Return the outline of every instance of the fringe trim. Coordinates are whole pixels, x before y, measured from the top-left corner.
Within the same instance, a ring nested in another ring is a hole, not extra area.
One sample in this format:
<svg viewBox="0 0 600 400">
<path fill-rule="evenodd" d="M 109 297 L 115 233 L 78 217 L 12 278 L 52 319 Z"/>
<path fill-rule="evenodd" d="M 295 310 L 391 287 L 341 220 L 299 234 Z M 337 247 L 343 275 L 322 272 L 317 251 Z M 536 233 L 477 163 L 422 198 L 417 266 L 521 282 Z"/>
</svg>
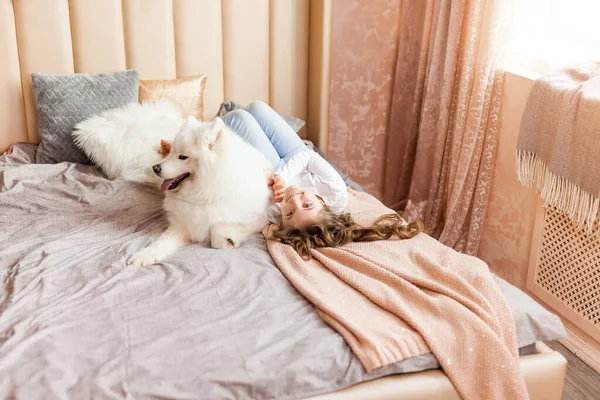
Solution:
<svg viewBox="0 0 600 400">
<path fill-rule="evenodd" d="M 546 163 L 539 158 L 535 153 L 521 150 L 517 150 L 517 176 L 520 183 L 526 187 L 535 188 L 540 194 L 546 205 L 551 205 L 561 210 L 571 219 L 578 229 L 584 231 L 588 234 L 594 234 L 594 227 L 600 207 L 600 197 L 594 195 L 583 190 L 577 185 L 564 178 L 557 175 L 548 170 Z M 596 238 L 600 238 L 600 228 L 595 231 Z"/>
</svg>

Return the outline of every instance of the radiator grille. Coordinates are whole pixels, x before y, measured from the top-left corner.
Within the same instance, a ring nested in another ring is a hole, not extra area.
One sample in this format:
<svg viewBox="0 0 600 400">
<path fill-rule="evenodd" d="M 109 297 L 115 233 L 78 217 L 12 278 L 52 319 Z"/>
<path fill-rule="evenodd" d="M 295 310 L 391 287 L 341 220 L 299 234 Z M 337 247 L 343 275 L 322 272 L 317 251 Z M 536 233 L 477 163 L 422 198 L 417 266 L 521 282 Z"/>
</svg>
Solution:
<svg viewBox="0 0 600 400">
<path fill-rule="evenodd" d="M 560 211 L 552 207 L 548 207 L 545 211 L 535 283 L 545 290 L 561 303 L 569 308 L 596 328 L 600 329 L 600 242 L 595 235 L 588 234 L 577 229 L 569 219 Z M 600 227 L 597 219 L 595 229 Z"/>
</svg>

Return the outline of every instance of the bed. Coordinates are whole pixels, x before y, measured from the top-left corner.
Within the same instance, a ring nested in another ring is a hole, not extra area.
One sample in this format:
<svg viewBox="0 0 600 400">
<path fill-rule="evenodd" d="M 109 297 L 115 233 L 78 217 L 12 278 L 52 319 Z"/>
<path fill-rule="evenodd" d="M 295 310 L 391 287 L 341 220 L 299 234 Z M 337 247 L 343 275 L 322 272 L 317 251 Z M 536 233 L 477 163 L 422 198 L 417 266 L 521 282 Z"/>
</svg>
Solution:
<svg viewBox="0 0 600 400">
<path fill-rule="evenodd" d="M 310 303 L 292 287 L 274 265 L 259 234 L 238 249 L 218 251 L 194 245 L 184 247 L 164 263 L 150 268 L 129 267 L 124 260 L 166 228 L 159 193 L 150 185 L 107 179 L 96 166 L 67 163 L 44 165 L 34 163 L 37 138 L 36 115 L 31 94 L 31 72 L 98 72 L 136 68 L 145 79 L 165 79 L 205 72 L 209 77 L 205 97 L 207 118 L 217 113 L 220 103 L 228 99 L 246 103 L 257 98 L 269 102 L 280 112 L 308 120 L 306 134 L 316 143 L 322 143 L 326 134 L 321 122 L 326 115 L 321 94 L 327 61 L 321 45 L 327 38 L 327 2 L 308 2 L 253 0 L 252 4 L 242 0 L 204 1 L 31 0 L 0 2 L 0 150 L 17 141 L 13 154 L 0 159 L 0 398 L 115 398 L 294 399 L 316 397 L 320 399 L 454 399 L 458 396 L 431 354 L 414 357 L 367 374 L 340 335 L 321 320 Z M 567 361 L 542 343 L 565 335 L 559 320 L 517 289 L 497 279 L 514 312 L 523 372 L 533 399 L 560 399 Z"/>
<path fill-rule="evenodd" d="M 53 398 L 143 398 L 148 397 L 230 399 L 291 399 L 329 392 L 378 377 L 440 368 L 432 354 L 417 356 L 367 375 L 342 338 L 319 318 L 312 305 L 296 292 L 274 265 L 259 234 L 237 249 L 217 251 L 195 244 L 183 248 L 163 263 L 150 268 L 126 267 L 125 259 L 166 228 L 160 195 L 155 186 L 107 179 L 97 167 L 70 163 L 46 165 L 34 164 L 35 144 L 17 144 L 11 156 L 0 157 L 0 212 L 2 225 L 0 259 L 2 270 L 0 319 L 0 397 L 43 398 L 50 392 Z M 542 346 L 536 350 L 535 342 L 560 338 L 565 334 L 559 320 L 510 284 L 497 279 L 512 308 L 522 354 L 545 363 L 556 358 Z"/>
</svg>

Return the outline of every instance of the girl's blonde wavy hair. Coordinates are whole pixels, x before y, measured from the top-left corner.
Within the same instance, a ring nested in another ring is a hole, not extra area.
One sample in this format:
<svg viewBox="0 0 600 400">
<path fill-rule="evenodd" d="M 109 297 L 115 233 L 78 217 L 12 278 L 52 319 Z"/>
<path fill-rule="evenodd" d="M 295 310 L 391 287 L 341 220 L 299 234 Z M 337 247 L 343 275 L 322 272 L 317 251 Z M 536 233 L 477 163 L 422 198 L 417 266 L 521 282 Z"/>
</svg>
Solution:
<svg viewBox="0 0 600 400">
<path fill-rule="evenodd" d="M 298 254 L 305 260 L 311 260 L 311 248 L 336 247 L 352 242 L 365 242 L 395 238 L 402 239 L 409 239 L 424 231 L 423 223 L 419 221 L 405 223 L 398 214 L 385 214 L 380 217 L 369 227 L 364 227 L 356 223 L 349 213 L 335 213 L 326 205 L 319 215 L 319 222 L 300 228 L 288 226 L 272 232 L 268 239 L 287 244 L 293 247 Z"/>
</svg>

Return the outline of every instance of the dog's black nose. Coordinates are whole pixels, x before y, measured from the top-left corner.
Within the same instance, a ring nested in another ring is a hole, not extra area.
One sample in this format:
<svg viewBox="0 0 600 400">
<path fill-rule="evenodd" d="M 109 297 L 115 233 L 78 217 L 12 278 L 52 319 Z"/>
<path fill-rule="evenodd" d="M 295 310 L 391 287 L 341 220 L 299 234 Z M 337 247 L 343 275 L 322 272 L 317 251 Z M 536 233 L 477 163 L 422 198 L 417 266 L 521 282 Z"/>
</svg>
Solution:
<svg viewBox="0 0 600 400">
<path fill-rule="evenodd" d="M 161 168 L 160 164 L 155 164 L 157 165 L 153 165 L 152 168 L 153 172 L 157 175 L 160 176 L 161 172 Z"/>
</svg>

